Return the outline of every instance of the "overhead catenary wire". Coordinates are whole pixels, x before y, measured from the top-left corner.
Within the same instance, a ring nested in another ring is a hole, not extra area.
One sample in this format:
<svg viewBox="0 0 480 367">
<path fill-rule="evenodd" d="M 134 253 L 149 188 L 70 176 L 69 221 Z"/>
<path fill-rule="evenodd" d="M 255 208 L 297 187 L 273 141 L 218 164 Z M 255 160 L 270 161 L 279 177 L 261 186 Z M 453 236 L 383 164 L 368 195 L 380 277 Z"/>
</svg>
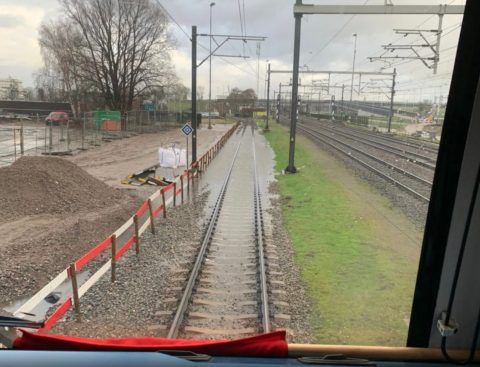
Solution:
<svg viewBox="0 0 480 367">
<path fill-rule="evenodd" d="M 165 13 L 172 21 L 182 33 L 182 34 L 186 36 L 190 42 L 192 41 L 191 37 L 188 33 L 165 7 L 159 0 L 156 0 L 158 4 L 162 9 Z M 227 63 L 241 71 L 247 74 L 252 75 L 256 77 L 256 74 L 252 74 L 252 73 L 242 68 L 228 60 L 222 57 L 219 57 L 219 59 L 226 63 Z M 198 46 L 209 52 L 209 49 L 203 45 L 199 43 L 197 43 Z"/>
<path fill-rule="evenodd" d="M 306 64 L 308 64 L 316 57 L 325 49 L 326 49 L 333 40 L 345 29 L 356 16 L 355 14 L 349 17 L 349 18 L 343 25 L 326 43 L 314 54 L 306 61 Z M 369 1 L 370 0 L 365 0 L 362 5 L 366 5 Z"/>
<path fill-rule="evenodd" d="M 429 16 L 421 22 L 412 28 L 419 28 L 426 23 L 431 19 L 437 15 L 435 14 L 433 14 Z M 404 37 L 403 35 L 389 43 L 395 43 L 403 39 Z M 380 49 L 373 55 L 374 57 L 380 54 L 385 51 L 382 49 Z M 362 65 L 368 61 L 368 58 L 359 63 L 359 65 Z M 453 4 L 453 3 L 458 0 L 452 0 L 446 5 L 450 5 Z M 406 60 L 409 62 L 413 61 L 415 60 Z M 446 30 L 448 28 L 447 26 Z"/>
<path fill-rule="evenodd" d="M 157 3 L 162 9 L 165 13 L 174 23 L 180 30 L 189 40 L 190 41 L 192 41 L 191 37 L 176 20 L 171 14 L 163 5 L 159 0 L 157 0 Z"/>
</svg>

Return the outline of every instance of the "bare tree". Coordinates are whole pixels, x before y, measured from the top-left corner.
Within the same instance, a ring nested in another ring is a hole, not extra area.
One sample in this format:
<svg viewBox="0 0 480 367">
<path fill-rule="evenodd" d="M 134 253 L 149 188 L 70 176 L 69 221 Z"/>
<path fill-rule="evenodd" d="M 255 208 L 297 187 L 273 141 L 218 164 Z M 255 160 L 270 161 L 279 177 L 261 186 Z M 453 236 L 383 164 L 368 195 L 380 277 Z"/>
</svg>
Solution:
<svg viewBox="0 0 480 367">
<path fill-rule="evenodd" d="M 50 65 L 49 73 L 57 78 L 61 85 L 62 97 L 66 99 L 70 102 L 74 116 L 77 116 L 80 111 L 81 98 L 84 97 L 86 92 L 91 84 L 87 83 L 84 79 L 83 70 L 82 66 L 78 64 L 76 56 L 77 51 L 85 47 L 85 43 L 82 34 L 74 27 L 70 27 L 68 23 L 64 20 L 61 20 L 41 25 L 39 33 L 39 43 L 41 48 L 45 66 Z"/>
<path fill-rule="evenodd" d="M 61 89 L 62 91 L 61 80 L 62 76 L 58 72 L 56 67 L 52 65 L 50 59 L 46 59 L 44 56 L 44 66 L 35 73 L 33 75 L 38 96 L 40 100 L 45 101 L 53 102 L 57 102 L 62 100 L 62 96 Z"/>
<path fill-rule="evenodd" d="M 106 104 L 110 109 L 119 110 L 124 112 L 131 108 L 134 99 L 152 86 L 162 85 L 164 81 L 172 72 L 169 66 L 169 39 L 167 31 L 167 20 L 160 6 L 152 0 L 61 0 L 64 13 L 67 17 L 69 27 L 82 36 L 79 46 L 69 51 L 78 69 L 73 74 L 79 76 L 83 82 L 94 86 L 103 96 Z"/>
</svg>

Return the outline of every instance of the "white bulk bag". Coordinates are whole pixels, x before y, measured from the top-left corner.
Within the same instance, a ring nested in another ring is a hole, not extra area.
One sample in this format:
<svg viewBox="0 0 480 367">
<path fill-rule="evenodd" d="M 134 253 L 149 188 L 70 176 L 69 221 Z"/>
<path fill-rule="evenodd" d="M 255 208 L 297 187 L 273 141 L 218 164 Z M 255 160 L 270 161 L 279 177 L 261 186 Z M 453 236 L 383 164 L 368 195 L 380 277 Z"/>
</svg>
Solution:
<svg viewBox="0 0 480 367">
<path fill-rule="evenodd" d="M 171 147 L 166 148 L 160 147 L 159 150 L 159 161 L 160 167 L 169 168 L 176 168 L 177 166 L 177 159 L 175 149 Z"/>
</svg>

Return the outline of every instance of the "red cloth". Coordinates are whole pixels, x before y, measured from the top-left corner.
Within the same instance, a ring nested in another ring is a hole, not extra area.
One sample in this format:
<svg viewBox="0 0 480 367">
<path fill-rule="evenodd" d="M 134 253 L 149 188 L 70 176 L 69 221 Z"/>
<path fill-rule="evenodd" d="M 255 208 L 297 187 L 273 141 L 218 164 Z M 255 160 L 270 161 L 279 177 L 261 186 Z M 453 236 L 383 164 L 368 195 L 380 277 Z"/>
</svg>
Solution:
<svg viewBox="0 0 480 367">
<path fill-rule="evenodd" d="M 98 339 L 56 335 L 44 335 L 36 333 L 32 333 L 22 330 L 22 336 L 16 338 L 13 345 L 13 349 L 34 350 L 58 350 L 81 351 L 156 351 L 161 349 L 168 350 L 184 350 L 216 356 L 237 356 L 260 357 L 286 357 L 288 353 L 288 348 L 285 331 L 279 331 L 236 340 L 204 340 L 172 339 L 152 337 L 141 337 L 110 339 Z"/>
</svg>

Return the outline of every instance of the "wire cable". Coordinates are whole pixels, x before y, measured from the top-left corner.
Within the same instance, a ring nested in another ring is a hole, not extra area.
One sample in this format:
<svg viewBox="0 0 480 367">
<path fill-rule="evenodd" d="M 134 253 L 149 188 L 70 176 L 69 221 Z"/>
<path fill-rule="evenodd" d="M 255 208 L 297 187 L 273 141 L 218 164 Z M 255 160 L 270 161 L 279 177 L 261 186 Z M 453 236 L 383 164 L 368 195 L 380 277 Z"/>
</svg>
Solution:
<svg viewBox="0 0 480 367">
<path fill-rule="evenodd" d="M 308 64 L 316 57 L 326 48 L 327 48 L 330 43 L 345 29 L 356 16 L 355 14 L 351 16 L 350 17 L 343 25 L 326 43 L 313 55 L 307 60 L 306 64 Z M 363 4 L 361 5 L 366 5 L 369 1 L 370 0 L 365 0 Z"/>
<path fill-rule="evenodd" d="M 192 41 L 191 37 L 180 25 L 176 20 L 161 3 L 159 0 L 157 0 L 157 3 L 162 9 L 165 13 L 174 23 L 189 40 L 190 41 Z"/>
</svg>

